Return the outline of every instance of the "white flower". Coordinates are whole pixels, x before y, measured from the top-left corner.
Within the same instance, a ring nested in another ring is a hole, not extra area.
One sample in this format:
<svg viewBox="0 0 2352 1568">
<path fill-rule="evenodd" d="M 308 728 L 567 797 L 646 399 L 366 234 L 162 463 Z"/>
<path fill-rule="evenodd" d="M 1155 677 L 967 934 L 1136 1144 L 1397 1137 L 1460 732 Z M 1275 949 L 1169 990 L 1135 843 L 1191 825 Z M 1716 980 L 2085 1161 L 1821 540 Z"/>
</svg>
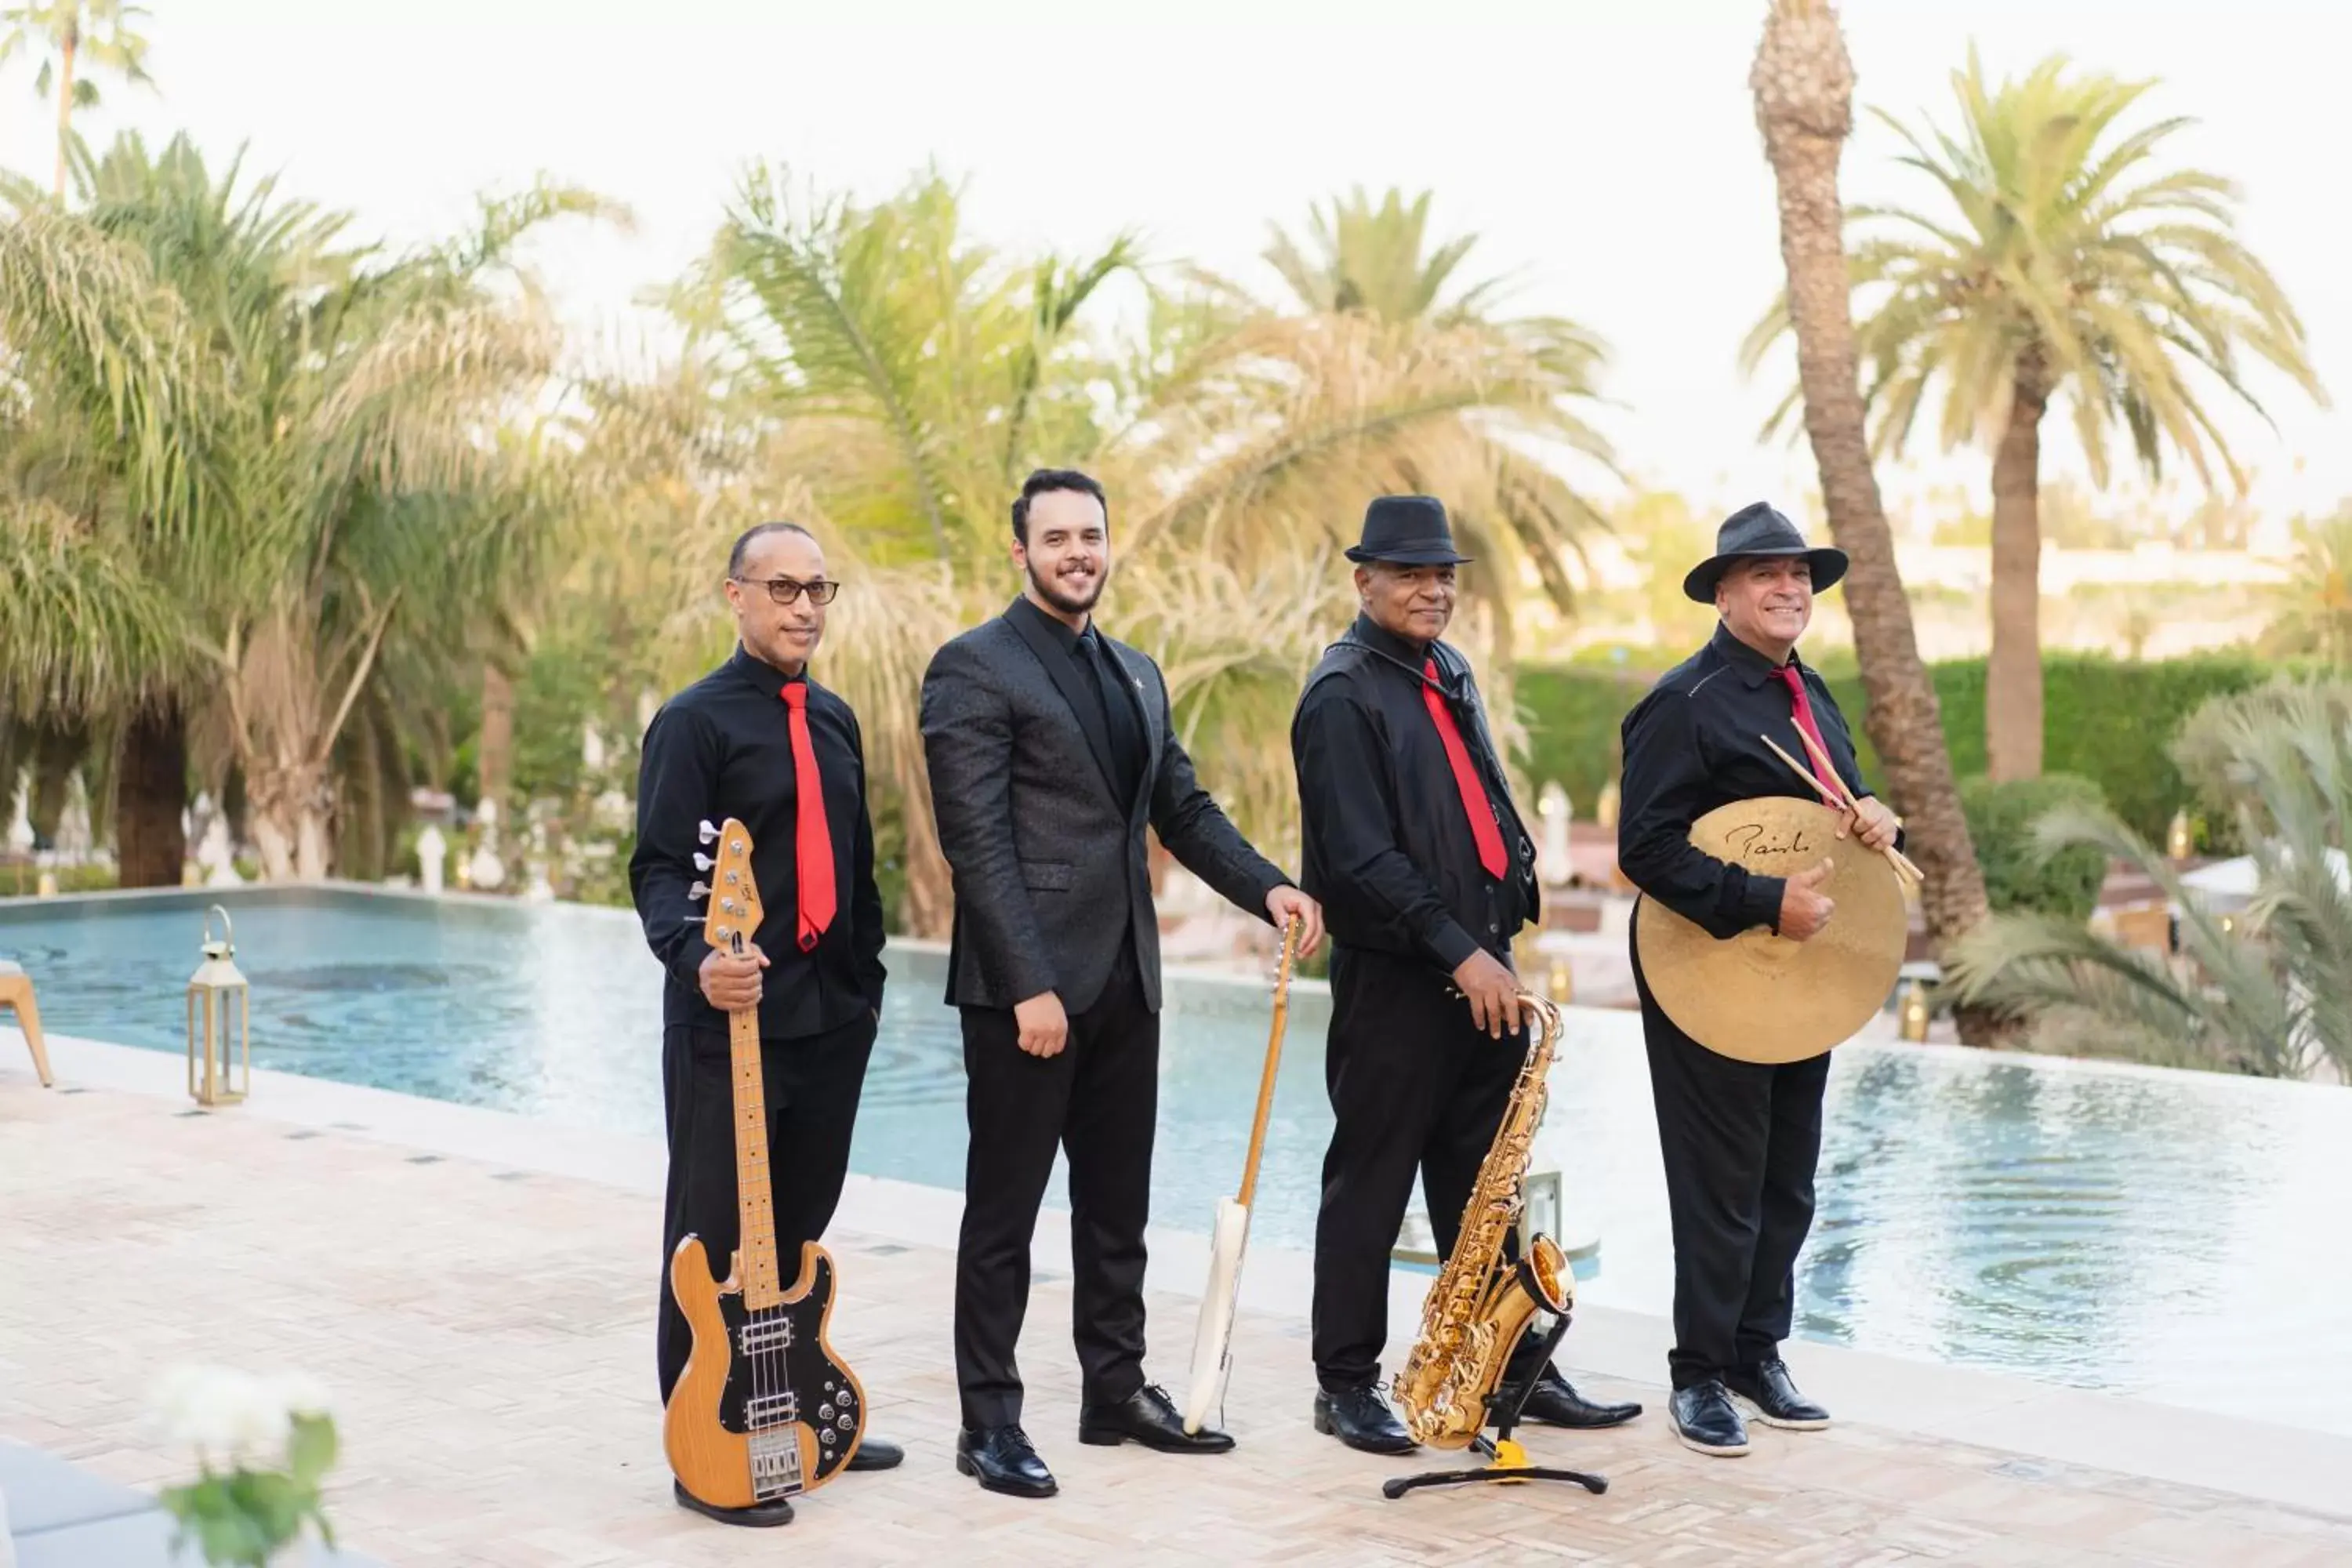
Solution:
<svg viewBox="0 0 2352 1568">
<path fill-rule="evenodd" d="M 270 1382 L 275 1396 L 289 1417 L 300 1416 L 323 1416 L 330 1413 L 330 1395 L 322 1383 L 307 1373 L 291 1372 L 278 1373 Z"/>
<path fill-rule="evenodd" d="M 327 1393 L 316 1381 L 299 1373 L 258 1377 L 230 1368 L 183 1365 L 167 1373 L 158 1385 L 154 1400 L 155 1410 L 172 1438 L 196 1450 L 207 1463 L 221 1466 L 277 1465 L 285 1455 L 293 1415 L 325 1414 Z"/>
</svg>

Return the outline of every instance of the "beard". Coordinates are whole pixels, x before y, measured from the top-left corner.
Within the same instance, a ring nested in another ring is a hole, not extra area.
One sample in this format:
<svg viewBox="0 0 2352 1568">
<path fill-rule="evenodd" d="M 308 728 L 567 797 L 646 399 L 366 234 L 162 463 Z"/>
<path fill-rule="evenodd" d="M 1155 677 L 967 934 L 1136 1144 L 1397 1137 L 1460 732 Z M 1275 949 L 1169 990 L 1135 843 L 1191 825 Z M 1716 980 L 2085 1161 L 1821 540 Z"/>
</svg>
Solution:
<svg viewBox="0 0 2352 1568">
<path fill-rule="evenodd" d="M 1052 578 L 1041 575 L 1034 563 L 1025 568 L 1031 584 L 1045 602 L 1066 615 L 1089 614 L 1098 600 L 1109 576 L 1108 567 L 1095 577 L 1089 590 L 1080 596 L 1062 585 L 1058 575 Z"/>
</svg>

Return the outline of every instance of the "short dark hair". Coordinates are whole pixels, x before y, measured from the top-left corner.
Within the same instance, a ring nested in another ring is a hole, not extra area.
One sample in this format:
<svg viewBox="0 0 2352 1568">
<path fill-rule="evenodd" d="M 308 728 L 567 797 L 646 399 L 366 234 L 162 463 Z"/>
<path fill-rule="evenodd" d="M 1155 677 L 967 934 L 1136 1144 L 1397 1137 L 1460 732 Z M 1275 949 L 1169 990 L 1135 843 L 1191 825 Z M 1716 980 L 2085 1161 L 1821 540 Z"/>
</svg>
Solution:
<svg viewBox="0 0 2352 1568">
<path fill-rule="evenodd" d="M 1025 546 L 1028 541 L 1028 515 L 1032 500 L 1039 494 L 1055 491 L 1066 491 L 1089 494 L 1103 507 L 1108 526 L 1108 501 L 1103 487 L 1093 478 L 1076 469 L 1050 468 L 1033 471 L 1024 482 L 1020 494 L 1011 505 L 1013 531 L 1016 540 Z"/>
<path fill-rule="evenodd" d="M 750 546 L 760 538 L 776 533 L 786 532 L 797 534 L 814 542 L 814 535 L 806 528 L 797 523 L 784 521 L 772 521 L 757 524 L 743 531 L 735 542 L 730 551 L 727 565 L 727 575 L 730 578 L 740 577 Z"/>
</svg>

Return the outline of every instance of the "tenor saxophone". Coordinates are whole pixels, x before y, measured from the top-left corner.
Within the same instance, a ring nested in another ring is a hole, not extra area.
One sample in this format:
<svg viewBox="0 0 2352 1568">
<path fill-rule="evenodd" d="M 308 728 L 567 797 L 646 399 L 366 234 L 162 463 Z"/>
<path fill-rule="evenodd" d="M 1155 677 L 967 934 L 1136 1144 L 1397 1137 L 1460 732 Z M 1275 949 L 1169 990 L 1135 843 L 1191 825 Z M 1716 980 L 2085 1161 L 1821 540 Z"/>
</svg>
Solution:
<svg viewBox="0 0 2352 1568">
<path fill-rule="evenodd" d="M 1537 1309 L 1564 1316 L 1572 1303 L 1572 1275 L 1560 1247 L 1549 1237 L 1535 1236 L 1515 1265 L 1503 1250 L 1522 1215 L 1524 1180 L 1547 1098 L 1547 1078 L 1561 1026 L 1559 1011 L 1548 999 L 1523 992 L 1518 1000 L 1538 1026 L 1507 1109 L 1472 1189 L 1455 1245 L 1425 1298 L 1422 1331 L 1392 1388 L 1407 1430 L 1418 1443 L 1443 1448 L 1467 1447 L 1487 1425 L 1489 1400 Z"/>
</svg>

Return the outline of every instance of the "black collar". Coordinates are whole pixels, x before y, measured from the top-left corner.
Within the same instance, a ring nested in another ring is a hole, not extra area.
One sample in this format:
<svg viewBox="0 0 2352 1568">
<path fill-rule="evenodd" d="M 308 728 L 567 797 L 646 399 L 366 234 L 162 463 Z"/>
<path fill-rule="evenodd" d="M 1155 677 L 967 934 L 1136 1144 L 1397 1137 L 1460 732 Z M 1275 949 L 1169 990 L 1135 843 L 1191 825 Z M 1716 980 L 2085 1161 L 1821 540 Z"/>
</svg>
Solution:
<svg viewBox="0 0 2352 1568">
<path fill-rule="evenodd" d="M 1059 617 L 1045 611 L 1024 595 L 1015 600 L 1010 613 L 1023 615 L 1034 626 L 1047 633 L 1066 655 L 1076 656 L 1082 639 L 1097 634 L 1091 615 L 1085 631 L 1074 629 Z"/>
<path fill-rule="evenodd" d="M 1360 613 L 1343 641 L 1363 649 L 1395 666 L 1424 684 L 1429 684 L 1424 666 L 1434 659 L 1441 673 L 1436 688 L 1449 697 L 1456 695 L 1446 684 L 1444 677 L 1450 664 L 1441 653 L 1442 643 L 1423 644 L 1385 630 L 1367 614 Z"/>
<path fill-rule="evenodd" d="M 751 653 L 740 641 L 728 664 L 745 682 L 769 696 L 780 696 L 783 687 L 797 681 L 807 681 L 805 665 L 800 676 L 788 676 Z"/>
<path fill-rule="evenodd" d="M 1777 679 L 1780 666 L 1731 633 L 1727 625 L 1720 622 L 1710 642 L 1711 648 L 1752 689 L 1759 688 L 1768 680 Z M 1802 672 L 1805 668 L 1792 647 L 1787 666 Z"/>
</svg>

